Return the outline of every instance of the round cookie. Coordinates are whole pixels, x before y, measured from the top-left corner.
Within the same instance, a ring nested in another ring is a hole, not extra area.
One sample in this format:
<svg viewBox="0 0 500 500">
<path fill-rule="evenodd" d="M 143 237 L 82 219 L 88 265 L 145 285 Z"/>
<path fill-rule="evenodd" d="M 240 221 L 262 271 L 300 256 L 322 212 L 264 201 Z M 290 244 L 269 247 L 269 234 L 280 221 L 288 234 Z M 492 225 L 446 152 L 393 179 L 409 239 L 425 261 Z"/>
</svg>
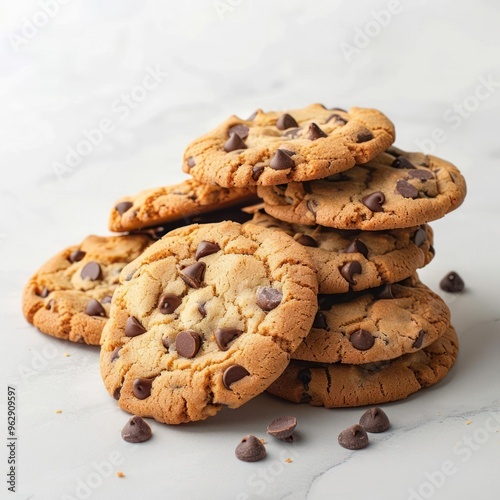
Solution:
<svg viewBox="0 0 500 500">
<path fill-rule="evenodd" d="M 383 151 L 393 143 L 395 136 L 394 126 L 386 116 L 374 109 L 351 108 L 348 112 L 337 108 L 328 109 L 320 104 L 313 104 L 305 108 L 282 112 L 264 112 L 260 109 L 250 118 L 245 120 L 232 116 L 215 129 L 192 142 L 185 151 L 183 169 L 201 182 L 228 187 L 258 185 L 272 185 L 316 179 L 349 169 L 357 163 L 365 163 Z"/>
<path fill-rule="evenodd" d="M 450 320 L 450 312 L 444 301 L 416 278 L 413 277 L 402 282 L 373 289 L 346 294 L 324 295 L 319 296 L 319 309 L 310 332 L 292 356 L 293 359 L 330 363 L 362 364 L 392 359 L 407 353 L 416 351 L 432 343 L 447 330 Z"/>
<path fill-rule="evenodd" d="M 323 179 L 306 183 L 292 183 L 287 185 L 271 187 L 258 186 L 258 195 L 264 199 L 266 212 L 284 221 L 309 225 L 318 224 L 339 229 L 384 230 L 417 226 L 440 218 L 458 207 L 462 202 L 466 194 L 466 185 L 464 179 L 456 167 L 450 163 L 434 156 L 427 156 L 420 153 L 408 153 L 392 148 L 366 164 L 356 166 L 346 172 Z"/>
<path fill-rule="evenodd" d="M 317 309 L 317 283 L 310 256 L 304 248 L 290 237 L 254 225 L 244 226 L 227 220 L 223 223 L 188 226 L 174 230 L 155 243 L 121 272 L 119 287 L 114 294 L 110 320 L 103 331 L 101 355 L 101 372 L 107 391 L 117 399 L 121 408 L 131 413 L 171 424 L 201 420 L 217 413 L 223 405 L 236 408 L 265 390 L 288 365 L 291 354 L 298 346 L 310 329 Z"/>
<path fill-rule="evenodd" d="M 44 264 L 29 281 L 24 288 L 22 306 L 26 319 L 45 334 L 60 338 L 91 345 L 99 345 L 102 330 L 109 316 L 110 302 L 118 283 L 119 274 L 126 265 L 140 255 L 142 251 L 152 243 L 152 239 L 144 235 L 129 235 L 109 237 L 101 237 L 92 235 L 85 238 L 80 245 L 70 247 L 60 252 Z"/>
<path fill-rule="evenodd" d="M 307 248 L 313 259 L 317 273 L 319 293 L 326 294 L 346 293 L 350 290 L 358 291 L 400 281 L 410 276 L 418 269 L 428 264 L 434 257 L 432 229 L 427 224 L 420 227 L 373 232 L 361 231 L 346 231 L 320 226 L 308 226 L 283 222 L 261 211 L 257 211 L 249 223 L 255 224 L 285 232 Z"/>
<path fill-rule="evenodd" d="M 117 232 L 129 231 L 147 227 L 156 226 L 174 221 L 185 220 L 197 215 L 222 209 L 239 204 L 248 204 L 256 201 L 255 188 L 247 187 L 229 189 L 211 185 L 202 184 L 194 179 L 189 179 L 175 185 L 145 190 L 133 196 L 122 197 L 116 203 L 111 212 L 109 220 L 109 230 Z"/>
<path fill-rule="evenodd" d="M 322 406 L 330 408 L 372 405 L 403 399 L 419 390 L 432 385 L 444 378 L 455 362 L 458 352 L 458 341 L 454 328 L 450 325 L 444 335 L 424 349 L 400 357 L 390 361 L 360 365 L 332 364 L 320 364 L 292 361 L 287 369 L 267 390 L 271 394 L 295 403 L 307 403 L 313 406 Z"/>
</svg>

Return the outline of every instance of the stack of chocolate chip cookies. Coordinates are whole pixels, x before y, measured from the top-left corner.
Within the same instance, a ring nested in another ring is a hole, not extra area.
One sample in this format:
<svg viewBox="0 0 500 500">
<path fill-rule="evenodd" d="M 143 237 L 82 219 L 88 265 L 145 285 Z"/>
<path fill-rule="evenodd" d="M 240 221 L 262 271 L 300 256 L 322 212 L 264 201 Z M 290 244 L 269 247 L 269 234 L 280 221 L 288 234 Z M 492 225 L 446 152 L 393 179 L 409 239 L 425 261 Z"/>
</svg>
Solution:
<svg viewBox="0 0 500 500">
<path fill-rule="evenodd" d="M 352 108 L 348 111 L 316 105 L 285 112 L 257 112 L 246 120 L 233 116 L 209 133 L 193 141 L 185 150 L 183 169 L 192 177 L 177 185 L 152 189 L 118 200 L 111 211 L 109 226 L 119 236 L 88 237 L 79 245 L 65 250 L 46 263 L 26 285 L 23 306 L 26 318 L 46 334 L 101 346 L 101 371 L 106 389 L 127 412 L 174 424 L 205 419 L 226 406 L 236 408 L 265 391 L 288 400 L 332 407 L 358 406 L 398 400 L 443 378 L 456 360 L 458 344 L 446 303 L 418 279 L 417 270 L 433 260 L 433 230 L 426 224 L 459 207 L 466 194 L 466 184 L 458 169 L 445 160 L 419 153 L 407 153 L 393 146 L 395 134 L 392 122 L 376 109 Z"/>
</svg>

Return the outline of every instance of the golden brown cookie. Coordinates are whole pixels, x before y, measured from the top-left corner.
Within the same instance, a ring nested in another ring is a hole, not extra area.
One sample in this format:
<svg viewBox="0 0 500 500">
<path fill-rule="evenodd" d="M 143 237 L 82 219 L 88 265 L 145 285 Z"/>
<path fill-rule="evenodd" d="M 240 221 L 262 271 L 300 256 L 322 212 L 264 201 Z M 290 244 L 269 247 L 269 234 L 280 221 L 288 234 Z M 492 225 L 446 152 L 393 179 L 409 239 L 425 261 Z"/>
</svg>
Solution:
<svg viewBox="0 0 500 500">
<path fill-rule="evenodd" d="M 172 231 L 150 247 L 136 260 L 128 265 L 120 275 L 120 285 L 115 293 L 108 323 L 103 331 L 101 355 L 101 373 L 108 392 L 116 398 L 121 408 L 131 413 L 173 424 L 204 419 L 217 413 L 223 405 L 237 408 L 267 388 L 286 367 L 293 352 L 310 329 L 317 309 L 317 283 L 312 262 L 307 251 L 290 237 L 253 225 L 245 226 L 228 221 L 216 224 L 192 225 Z"/>
<path fill-rule="evenodd" d="M 258 110 L 248 121 L 232 116 L 215 129 L 192 142 L 185 151 L 183 169 L 201 182 L 228 187 L 259 185 L 265 186 L 316 179 L 349 169 L 357 163 L 366 163 L 393 143 L 395 136 L 394 126 L 387 117 L 375 109 L 353 108 L 347 111 L 336 108 L 328 109 L 319 104 L 313 104 L 305 108 L 279 112 Z"/>
</svg>

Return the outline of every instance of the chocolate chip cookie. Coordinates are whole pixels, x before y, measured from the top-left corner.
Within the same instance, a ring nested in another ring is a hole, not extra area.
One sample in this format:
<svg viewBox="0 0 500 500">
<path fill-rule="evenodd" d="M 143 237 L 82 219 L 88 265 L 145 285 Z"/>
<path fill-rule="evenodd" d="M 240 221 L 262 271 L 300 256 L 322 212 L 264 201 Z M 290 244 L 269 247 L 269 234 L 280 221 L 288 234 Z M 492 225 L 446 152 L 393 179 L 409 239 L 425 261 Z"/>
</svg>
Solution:
<svg viewBox="0 0 500 500">
<path fill-rule="evenodd" d="M 236 408 L 265 390 L 285 369 L 293 352 L 311 328 L 317 308 L 317 283 L 310 256 L 304 248 L 290 237 L 265 228 L 227 221 L 221 223 L 188 226 L 174 230 L 155 243 L 121 272 L 119 286 L 115 293 L 108 323 L 103 331 L 101 355 L 101 372 L 107 391 L 117 399 L 121 408 L 131 413 L 173 424 L 204 419 L 217 413 L 223 405 Z"/>
<path fill-rule="evenodd" d="M 156 226 L 178 220 L 189 220 L 194 216 L 240 204 L 248 204 L 258 200 L 255 193 L 255 188 L 247 187 L 229 189 L 211 185 L 202 184 L 194 179 L 189 179 L 175 185 L 145 190 L 133 196 L 126 196 L 117 201 L 111 212 L 109 220 L 109 230 L 118 232 L 129 231 L 146 227 Z"/>
<path fill-rule="evenodd" d="M 358 165 L 348 171 L 319 180 L 306 183 L 293 183 L 286 185 L 270 187 L 258 186 L 258 195 L 264 199 L 266 212 L 284 221 L 309 225 L 317 224 L 340 229 L 383 230 L 416 226 L 442 217 L 459 206 L 466 196 L 466 185 L 464 179 L 456 167 L 450 163 L 437 157 L 418 153 L 406 153 L 394 147 L 366 164 Z"/>
<path fill-rule="evenodd" d="M 407 353 L 416 351 L 432 343 L 447 330 L 450 320 L 450 312 L 444 301 L 416 278 L 412 277 L 400 283 L 383 286 L 359 292 L 319 296 L 319 309 L 310 332 L 292 356 L 295 359 L 327 363 L 361 364 L 392 359 Z"/>
<path fill-rule="evenodd" d="M 201 182 L 228 187 L 258 185 L 264 186 L 316 179 L 349 169 L 357 163 L 366 163 L 393 143 L 395 136 L 394 126 L 386 116 L 374 109 L 352 108 L 348 111 L 336 108 L 328 109 L 318 103 L 305 108 L 279 112 L 265 112 L 258 110 L 255 115 L 245 121 L 233 115 L 215 129 L 192 142 L 185 151 L 183 169 Z"/>
<path fill-rule="evenodd" d="M 109 315 L 111 298 L 117 285 L 120 271 L 130 262 L 139 256 L 143 250 L 154 241 L 145 235 L 130 235 L 107 237 L 91 236 L 85 237 L 81 244 L 67 248 L 56 255 L 44 264 L 27 283 L 23 295 L 23 311 L 26 319 L 41 331 L 52 336 L 92 345 L 99 345 L 101 333 Z"/>
<path fill-rule="evenodd" d="M 458 339 L 451 324 L 444 335 L 428 346 L 416 352 L 410 353 L 389 361 L 361 365 L 333 364 L 324 364 L 293 361 L 285 371 L 267 390 L 271 394 L 296 403 L 307 403 L 314 406 L 324 406 L 328 408 L 373 405 L 402 399 L 423 388 L 433 385 L 445 377 L 455 362 L 458 352 Z"/>
<path fill-rule="evenodd" d="M 315 264 L 319 286 L 319 293 L 326 294 L 346 293 L 350 290 L 361 290 L 399 281 L 410 276 L 418 269 L 428 264 L 434 257 L 432 229 L 427 225 L 412 228 L 373 232 L 339 230 L 322 226 L 308 226 L 283 222 L 261 211 L 257 211 L 250 223 L 274 229 L 290 235 L 310 252 Z"/>
</svg>

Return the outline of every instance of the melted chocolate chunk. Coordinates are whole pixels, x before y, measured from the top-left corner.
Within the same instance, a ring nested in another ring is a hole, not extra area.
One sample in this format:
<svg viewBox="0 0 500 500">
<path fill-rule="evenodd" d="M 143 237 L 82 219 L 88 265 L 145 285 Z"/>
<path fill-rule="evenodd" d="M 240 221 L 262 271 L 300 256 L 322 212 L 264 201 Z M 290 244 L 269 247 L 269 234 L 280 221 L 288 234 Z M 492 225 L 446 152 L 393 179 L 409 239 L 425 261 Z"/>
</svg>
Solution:
<svg viewBox="0 0 500 500">
<path fill-rule="evenodd" d="M 414 342 L 412 347 L 416 349 L 420 349 L 422 346 L 425 335 L 425 331 L 424 330 L 420 330 L 418 335 Z"/>
<path fill-rule="evenodd" d="M 364 243 L 358 239 L 354 239 L 350 244 L 344 251 L 346 253 L 358 253 L 362 254 L 366 259 L 368 255 L 368 249 Z"/>
<path fill-rule="evenodd" d="M 360 274 L 362 270 L 361 264 L 357 261 L 350 261 L 341 267 L 340 270 L 341 275 L 352 285 L 356 285 L 356 281 L 352 278 L 356 274 Z"/>
<path fill-rule="evenodd" d="M 383 193 L 379 191 L 380 192 L 375 192 L 368 195 L 362 198 L 362 203 L 373 212 L 385 212 L 382 206 L 385 201 L 385 197 Z"/>
<path fill-rule="evenodd" d="M 367 142 L 373 139 L 374 137 L 372 133 L 372 132 L 367 129 L 359 132 L 358 131 L 357 139 L 357 143 L 362 143 Z"/>
<path fill-rule="evenodd" d="M 254 166 L 252 169 L 252 179 L 255 181 L 257 181 L 263 172 L 264 170 L 264 166 Z"/>
<path fill-rule="evenodd" d="M 297 242 L 304 246 L 313 247 L 318 247 L 316 240 L 310 236 L 303 234 L 296 238 Z"/>
</svg>

